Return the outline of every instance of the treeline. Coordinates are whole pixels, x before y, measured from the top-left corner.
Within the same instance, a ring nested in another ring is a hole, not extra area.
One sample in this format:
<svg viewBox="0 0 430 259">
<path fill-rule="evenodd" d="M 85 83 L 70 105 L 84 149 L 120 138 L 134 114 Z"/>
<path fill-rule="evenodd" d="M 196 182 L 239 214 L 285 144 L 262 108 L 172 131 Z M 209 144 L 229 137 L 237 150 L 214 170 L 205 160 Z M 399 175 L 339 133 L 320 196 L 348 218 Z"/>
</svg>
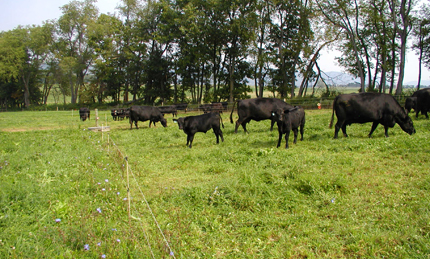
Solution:
<svg viewBox="0 0 430 259">
<path fill-rule="evenodd" d="M 413 48 L 419 55 L 419 65 L 430 67 L 430 12 L 427 4 L 420 7 L 415 0 L 367 0 L 359 1 L 337 0 L 293 0 L 289 1 L 265 0 L 218 0 L 208 1 L 186 0 L 165 0 L 153 1 L 121 0 L 115 14 L 99 14 L 94 0 L 71 1 L 62 7 L 62 16 L 57 20 L 47 21 L 41 26 L 27 26 L 0 33 L 0 102 L 2 107 L 28 107 L 32 104 L 46 104 L 49 96 L 59 102 L 82 103 L 100 103 L 110 100 L 115 103 L 127 102 L 138 99 L 147 104 L 186 102 L 232 101 L 238 98 L 245 98 L 251 90 L 248 80 L 254 80 L 256 96 L 262 96 L 263 91 L 271 91 L 281 98 L 290 98 L 314 94 L 316 83 L 324 83 L 318 63 L 320 53 L 324 48 L 335 47 L 344 53 L 338 61 L 349 73 L 361 78 L 360 91 L 375 91 L 401 94 L 408 42 L 413 44 Z M 296 86 L 296 75 L 303 79 Z"/>
</svg>

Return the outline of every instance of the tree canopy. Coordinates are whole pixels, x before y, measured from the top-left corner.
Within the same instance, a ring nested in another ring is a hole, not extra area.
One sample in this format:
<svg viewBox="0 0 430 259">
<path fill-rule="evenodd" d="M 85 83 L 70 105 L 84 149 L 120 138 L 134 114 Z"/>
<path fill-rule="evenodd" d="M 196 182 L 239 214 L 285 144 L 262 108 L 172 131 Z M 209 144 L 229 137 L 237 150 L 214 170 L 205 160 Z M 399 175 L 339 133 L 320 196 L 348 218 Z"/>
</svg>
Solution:
<svg viewBox="0 0 430 259">
<path fill-rule="evenodd" d="M 70 103 L 100 103 L 104 102 L 125 103 L 138 100 L 149 105 L 182 102 L 194 102 L 233 101 L 240 98 L 248 98 L 251 91 L 250 82 L 255 83 L 255 96 L 263 96 L 263 92 L 269 90 L 281 98 L 299 98 L 305 96 L 309 85 L 313 83 L 312 96 L 315 86 L 322 78 L 318 62 L 321 51 L 325 48 L 336 48 L 343 53 L 338 62 L 347 72 L 360 78 L 360 90 L 401 94 L 405 67 L 405 54 L 410 43 L 419 55 L 420 66 L 430 67 L 429 30 L 430 11 L 428 5 L 417 7 L 415 0 L 321 0 L 313 1 L 301 0 L 287 1 L 271 0 L 267 1 L 217 0 L 207 1 L 185 0 L 160 0 L 154 1 L 122 0 L 117 14 L 100 14 L 95 5 L 95 0 L 74 0 L 61 7 L 62 14 L 57 20 L 45 22 L 42 26 L 27 26 L 0 33 L 0 103 L 3 108 L 46 104 L 49 95 L 53 93 L 62 94 L 64 103 L 70 97 Z M 419 83 L 421 74 L 417 73 Z"/>
</svg>

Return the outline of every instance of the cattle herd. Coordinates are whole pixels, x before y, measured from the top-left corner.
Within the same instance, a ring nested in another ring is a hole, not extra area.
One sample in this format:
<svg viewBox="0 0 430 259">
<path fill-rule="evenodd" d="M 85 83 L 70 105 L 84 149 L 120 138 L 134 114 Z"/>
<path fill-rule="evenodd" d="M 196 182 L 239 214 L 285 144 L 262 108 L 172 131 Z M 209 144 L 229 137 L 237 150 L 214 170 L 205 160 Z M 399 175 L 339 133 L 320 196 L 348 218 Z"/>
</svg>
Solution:
<svg viewBox="0 0 430 259">
<path fill-rule="evenodd" d="M 396 122 L 403 131 L 411 135 L 416 132 L 412 121 L 408 114 L 414 108 L 417 118 L 420 113 L 428 118 L 427 111 L 430 111 L 430 87 L 417 91 L 410 97 L 406 99 L 404 109 L 392 95 L 377 93 L 358 93 L 338 95 L 334 100 L 330 128 L 333 124 L 335 113 L 337 118 L 335 126 L 334 139 L 338 138 L 339 129 L 347 138 L 346 126 L 356 123 L 364 123 L 373 122 L 369 134 L 369 138 L 379 124 L 383 125 L 385 130 L 385 136 L 388 137 L 388 129 L 394 127 Z M 251 121 L 271 120 L 271 131 L 275 122 L 277 123 L 279 136 L 277 146 L 279 148 L 284 133 L 286 142 L 285 148 L 289 148 L 288 141 L 291 130 L 294 134 L 294 143 L 296 145 L 299 128 L 301 136 L 300 140 L 303 140 L 305 121 L 305 110 L 299 106 L 293 106 L 277 98 L 255 98 L 251 99 L 239 100 L 234 103 L 230 116 L 231 123 L 233 123 L 233 112 L 236 107 L 238 117 L 235 126 L 235 134 L 241 125 L 245 133 L 249 133 L 245 125 Z M 189 116 L 172 119 L 187 136 L 186 146 L 191 149 L 195 133 L 200 132 L 205 133 L 212 129 L 215 134 L 217 144 L 224 139 L 221 127 L 225 128 L 220 114 L 227 109 L 227 102 L 201 105 L 198 109 L 205 113 L 197 116 Z M 114 109 L 110 111 L 114 120 L 121 120 L 129 117 L 130 129 L 132 129 L 133 122 L 138 130 L 138 121 L 149 121 L 149 127 L 157 122 L 161 123 L 163 127 L 167 127 L 167 122 L 163 115 L 171 113 L 173 117 L 177 116 L 177 110 L 187 110 L 187 104 L 174 105 L 157 107 L 149 106 L 135 106 L 125 109 Z M 86 108 L 80 108 L 80 119 L 84 121 L 90 118 L 90 110 Z"/>
</svg>

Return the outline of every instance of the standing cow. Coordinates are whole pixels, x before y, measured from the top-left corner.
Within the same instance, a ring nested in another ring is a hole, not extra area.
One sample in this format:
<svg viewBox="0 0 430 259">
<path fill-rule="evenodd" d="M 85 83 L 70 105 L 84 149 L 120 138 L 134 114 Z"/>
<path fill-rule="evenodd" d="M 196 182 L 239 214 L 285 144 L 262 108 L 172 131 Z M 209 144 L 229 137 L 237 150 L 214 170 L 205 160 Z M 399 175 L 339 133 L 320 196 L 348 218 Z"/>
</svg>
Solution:
<svg viewBox="0 0 430 259">
<path fill-rule="evenodd" d="M 405 108 L 408 114 L 412 109 L 414 109 L 416 113 L 416 117 L 417 119 L 419 114 L 421 111 L 421 114 L 426 116 L 427 120 L 429 117 L 427 113 L 429 110 L 430 112 L 430 88 L 425 88 L 414 92 L 412 96 L 407 98 L 405 102 Z"/>
<path fill-rule="evenodd" d="M 347 137 L 346 126 L 355 123 L 362 123 L 373 122 L 371 130 L 368 136 L 370 137 L 378 125 L 381 124 L 385 127 L 385 136 L 388 137 L 388 128 L 393 127 L 397 123 L 406 133 L 411 134 L 416 133 L 411 119 L 406 112 L 392 96 L 387 94 L 373 93 L 360 93 L 356 94 L 342 94 L 336 97 L 333 103 L 333 107 L 332 118 L 330 124 L 331 129 L 335 112 L 338 120 L 335 126 L 335 130 L 334 139 L 338 138 L 338 133 L 341 128 L 345 137 Z"/>
<path fill-rule="evenodd" d="M 218 113 L 207 113 L 200 115 L 196 116 L 192 116 L 182 117 L 177 119 L 173 119 L 174 122 L 178 123 L 179 129 L 182 129 L 187 135 L 187 146 L 192 147 L 192 144 L 195 133 L 200 132 L 205 133 L 211 129 L 212 129 L 216 136 L 216 143 L 219 144 L 219 137 L 221 137 L 221 140 L 224 141 L 222 132 L 220 126 L 220 120 L 223 127 L 224 128 L 221 117 Z"/>
<path fill-rule="evenodd" d="M 236 122 L 235 129 L 236 134 L 239 126 L 242 125 L 244 131 L 249 133 L 246 129 L 246 124 L 252 120 L 258 121 L 270 119 L 271 121 L 271 131 L 273 130 L 273 126 L 275 122 L 274 118 L 272 115 L 273 112 L 279 109 L 289 109 L 294 108 L 292 105 L 288 104 L 281 100 L 276 98 L 255 98 L 242 100 L 237 101 L 237 112 L 239 117 Z M 232 115 L 234 110 L 234 105 L 231 113 L 230 118 L 231 123 L 233 123 Z"/>
<path fill-rule="evenodd" d="M 129 110 L 129 115 L 130 129 L 132 129 L 132 125 L 134 121 L 136 129 L 138 129 L 138 121 L 145 121 L 149 120 L 150 121 L 149 126 L 150 127 L 153 122 L 155 127 L 155 122 L 160 122 L 164 126 L 162 127 L 167 127 L 167 122 L 163 115 L 158 108 L 151 106 L 132 106 Z"/>
<path fill-rule="evenodd" d="M 281 147 L 280 146 L 283 134 L 285 134 L 286 145 L 285 148 L 289 148 L 288 142 L 291 129 L 294 133 L 294 144 L 298 143 L 297 142 L 298 130 L 300 128 L 301 140 L 302 142 L 303 138 L 305 121 L 305 112 L 303 108 L 299 106 L 295 106 L 294 108 L 285 110 L 279 109 L 272 114 L 277 122 L 279 136 L 278 141 L 277 148 Z"/>
<path fill-rule="evenodd" d="M 83 107 L 79 109 L 80 119 L 83 121 L 85 121 L 87 118 L 90 119 L 90 112 L 89 108 L 85 107 Z"/>
<path fill-rule="evenodd" d="M 111 109 L 111 115 L 114 121 L 118 120 L 118 115 L 119 113 L 117 109 Z"/>
</svg>

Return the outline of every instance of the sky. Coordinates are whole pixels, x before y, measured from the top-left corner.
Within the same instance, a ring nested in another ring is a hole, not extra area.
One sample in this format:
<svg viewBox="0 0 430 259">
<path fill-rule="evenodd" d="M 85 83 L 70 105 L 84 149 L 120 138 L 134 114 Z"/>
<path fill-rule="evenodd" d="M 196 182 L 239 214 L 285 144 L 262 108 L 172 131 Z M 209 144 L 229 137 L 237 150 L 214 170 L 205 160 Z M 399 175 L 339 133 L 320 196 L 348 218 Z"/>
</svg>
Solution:
<svg viewBox="0 0 430 259">
<path fill-rule="evenodd" d="M 11 30 L 20 25 L 24 26 L 29 25 L 42 25 L 43 22 L 47 20 L 57 19 L 62 15 L 60 7 L 68 3 L 72 0 L 0 0 L 0 31 L 6 31 Z M 342 68 L 338 66 L 335 60 L 335 56 L 340 56 L 340 52 L 333 50 L 324 50 L 319 61 L 320 68 L 325 72 L 343 72 Z M 409 82 L 417 82 L 418 72 L 418 58 L 411 50 L 407 55 L 404 83 L 405 85 Z M 116 13 L 116 7 L 120 4 L 120 0 L 98 0 L 96 3 L 100 13 Z M 430 71 L 423 67 L 422 80 L 430 81 Z"/>
</svg>

